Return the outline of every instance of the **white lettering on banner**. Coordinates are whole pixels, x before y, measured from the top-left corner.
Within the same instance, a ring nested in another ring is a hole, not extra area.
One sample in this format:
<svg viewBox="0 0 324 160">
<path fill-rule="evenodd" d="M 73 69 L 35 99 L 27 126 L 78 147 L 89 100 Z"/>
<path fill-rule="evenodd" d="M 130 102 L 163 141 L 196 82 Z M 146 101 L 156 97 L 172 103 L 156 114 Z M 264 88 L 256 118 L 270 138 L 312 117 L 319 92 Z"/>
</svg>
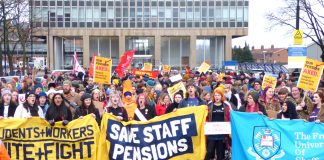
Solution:
<svg viewBox="0 0 324 160">
<path fill-rule="evenodd" d="M 210 135 L 227 134 L 231 134 L 231 126 L 230 122 L 206 122 L 204 127 L 205 135 Z"/>
<path fill-rule="evenodd" d="M 311 149 L 324 149 L 324 141 L 323 143 L 324 138 L 324 134 L 323 134 L 316 132 L 309 134 L 302 132 L 296 132 L 294 133 L 295 137 L 294 145 L 295 147 L 295 155 L 298 156 L 304 156 L 308 155 L 307 151 L 311 151 Z M 304 157 L 296 157 L 296 160 L 305 160 Z M 320 158 L 316 157 L 312 157 L 312 160 L 317 160 Z"/>
</svg>

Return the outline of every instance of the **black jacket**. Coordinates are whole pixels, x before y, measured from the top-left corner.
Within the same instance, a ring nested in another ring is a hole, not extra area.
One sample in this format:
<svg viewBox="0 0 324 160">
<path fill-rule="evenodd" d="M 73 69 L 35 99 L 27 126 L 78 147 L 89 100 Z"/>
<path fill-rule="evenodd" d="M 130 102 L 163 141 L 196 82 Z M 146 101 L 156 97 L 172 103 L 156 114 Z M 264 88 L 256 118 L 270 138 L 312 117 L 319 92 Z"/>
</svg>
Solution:
<svg viewBox="0 0 324 160">
<path fill-rule="evenodd" d="M 72 114 L 70 110 L 71 109 L 69 109 L 64 105 L 58 106 L 60 107 L 55 106 L 52 104 L 48 109 L 46 113 L 46 120 L 53 120 L 53 118 L 55 122 L 60 121 L 66 120 L 71 121 L 72 121 Z"/>
<path fill-rule="evenodd" d="M 12 103 L 9 104 L 8 113 L 8 117 L 13 117 L 16 109 L 18 107 Z M 0 105 L 0 116 L 4 116 L 4 105 L 2 102 Z"/>
<path fill-rule="evenodd" d="M 179 103 L 174 102 L 168 107 L 167 108 L 165 112 L 166 113 L 170 113 L 176 108 L 178 108 L 179 104 Z"/>
<path fill-rule="evenodd" d="M 96 107 L 94 111 L 90 111 L 87 109 L 83 109 L 80 107 L 78 107 L 75 112 L 73 119 L 76 119 L 82 116 L 85 116 L 92 113 L 95 114 L 96 118 L 96 120 L 99 126 L 100 126 L 101 119 L 100 116 L 99 111 Z"/>
</svg>

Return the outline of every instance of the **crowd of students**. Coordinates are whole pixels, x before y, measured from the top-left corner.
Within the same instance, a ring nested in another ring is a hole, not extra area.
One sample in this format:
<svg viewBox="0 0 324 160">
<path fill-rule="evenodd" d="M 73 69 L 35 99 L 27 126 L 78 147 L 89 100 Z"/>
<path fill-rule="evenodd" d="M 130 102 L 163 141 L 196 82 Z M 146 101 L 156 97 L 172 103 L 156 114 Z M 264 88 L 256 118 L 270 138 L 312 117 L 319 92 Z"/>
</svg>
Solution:
<svg viewBox="0 0 324 160">
<path fill-rule="evenodd" d="M 111 85 L 96 84 L 88 74 L 68 75 L 61 74 L 57 76 L 49 75 L 45 75 L 43 81 L 27 76 L 20 79 L 14 78 L 11 82 L 1 81 L 0 118 L 27 118 L 35 116 L 46 119 L 52 127 L 58 122 L 66 125 L 74 119 L 82 118 L 90 113 L 100 126 L 101 117 L 104 112 L 110 113 L 116 116 L 118 120 L 127 121 L 146 121 L 158 116 L 173 112 L 180 108 L 204 105 L 208 105 L 208 116 L 207 121 L 214 122 L 219 122 L 230 121 L 230 110 L 245 112 L 255 112 L 267 116 L 271 119 L 281 119 L 285 120 L 300 119 L 311 122 L 324 122 L 324 95 L 320 88 L 316 93 L 306 92 L 296 87 L 296 80 L 286 78 L 286 74 L 280 73 L 277 79 L 277 84 L 275 88 L 268 87 L 262 88 L 262 84 L 264 73 L 261 73 L 257 79 L 253 73 L 233 72 L 233 71 L 223 74 L 209 71 L 206 73 L 192 72 L 183 75 L 181 80 L 173 83 L 169 78 L 176 73 L 168 74 L 159 74 L 157 78 L 153 79 L 146 76 L 136 76 L 129 73 L 122 77 L 113 74 Z M 226 135 L 211 135 L 207 137 L 207 150 L 206 159 L 212 159 L 216 157 L 221 160 L 225 158 L 225 150 L 229 150 L 229 145 L 230 138 Z M 181 81 L 186 87 L 185 91 L 180 90 L 171 97 L 167 91 L 168 88 Z M 25 102 L 19 104 L 18 98 L 18 94 L 25 94 Z"/>
</svg>

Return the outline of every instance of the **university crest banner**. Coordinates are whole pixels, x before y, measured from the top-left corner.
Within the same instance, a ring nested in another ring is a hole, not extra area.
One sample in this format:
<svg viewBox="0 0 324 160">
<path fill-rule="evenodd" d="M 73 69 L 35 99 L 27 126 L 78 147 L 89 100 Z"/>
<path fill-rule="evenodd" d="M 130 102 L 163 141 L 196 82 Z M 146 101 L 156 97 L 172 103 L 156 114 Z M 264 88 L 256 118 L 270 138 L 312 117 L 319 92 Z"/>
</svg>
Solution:
<svg viewBox="0 0 324 160">
<path fill-rule="evenodd" d="M 248 113 L 231 111 L 232 142 L 232 159 L 235 160 L 304 160 L 317 160 L 324 159 L 324 125 L 319 123 L 309 122 L 305 122 L 302 120 L 270 120 L 265 116 L 255 113 Z"/>
<path fill-rule="evenodd" d="M 195 159 L 204 159 L 206 151 L 204 129 L 204 125 L 207 114 L 207 106 L 201 106 L 199 107 L 191 107 L 179 109 L 175 112 L 154 118 L 149 121 L 143 122 L 132 121 L 130 122 L 122 122 L 116 119 L 113 115 L 106 113 L 103 116 L 101 127 L 100 143 L 98 149 L 98 159 L 108 159 L 112 160 L 114 159 L 131 160 L 170 159 L 174 160 Z"/>
<path fill-rule="evenodd" d="M 100 132 L 96 120 L 90 115 L 70 122 L 67 126 L 63 126 L 61 122 L 57 122 L 52 128 L 46 120 L 36 117 L 25 119 L 0 119 L 0 140 L 2 140 L 12 160 L 13 159 L 58 159 L 74 159 L 97 160 L 97 149 Z"/>
</svg>

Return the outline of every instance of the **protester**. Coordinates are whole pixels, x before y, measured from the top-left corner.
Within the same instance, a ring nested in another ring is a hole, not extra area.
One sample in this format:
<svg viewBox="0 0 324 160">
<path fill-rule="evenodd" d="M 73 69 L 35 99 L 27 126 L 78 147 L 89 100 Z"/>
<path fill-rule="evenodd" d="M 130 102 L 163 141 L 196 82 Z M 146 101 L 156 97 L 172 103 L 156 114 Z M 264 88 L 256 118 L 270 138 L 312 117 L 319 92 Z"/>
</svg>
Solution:
<svg viewBox="0 0 324 160">
<path fill-rule="evenodd" d="M 302 95 L 299 88 L 297 87 L 292 87 L 292 96 L 294 99 L 294 103 L 296 104 L 296 108 L 298 115 L 299 118 L 302 119 L 307 120 L 308 122 L 309 114 L 309 109 L 313 108 L 313 104 L 311 100 L 308 96 L 304 95 Z"/>
<path fill-rule="evenodd" d="M 233 104 L 232 106 L 235 111 L 239 105 L 240 100 L 237 97 L 232 91 L 233 87 L 232 89 L 232 84 L 229 82 L 228 81 L 225 85 L 225 90 L 224 88 L 225 94 L 225 96 L 227 100 L 228 101 L 232 104 Z"/>
<path fill-rule="evenodd" d="M 274 89 L 270 87 L 266 87 L 263 92 L 263 94 L 259 99 L 259 103 L 265 107 L 266 111 L 267 111 L 269 116 L 271 116 L 271 118 L 276 118 L 276 116 L 280 109 L 280 105 L 278 100 L 275 96 L 274 93 Z M 272 112 L 272 113 L 276 112 L 276 114 L 274 115 L 269 114 Z"/>
<path fill-rule="evenodd" d="M 28 91 L 25 96 L 26 100 L 24 103 L 19 105 L 16 109 L 14 116 L 14 118 L 24 118 L 39 117 L 44 118 L 43 112 L 41 108 L 37 105 L 36 100 L 36 96 L 34 92 L 32 91 Z"/>
<path fill-rule="evenodd" d="M 44 117 L 46 117 L 46 113 L 49 107 L 49 106 L 46 93 L 44 92 L 40 92 L 39 95 L 39 100 L 38 100 L 40 108 L 42 109 Z"/>
<path fill-rule="evenodd" d="M 90 94 L 91 94 L 91 92 L 95 89 L 97 89 L 97 87 L 94 82 L 93 79 L 94 78 L 89 78 L 89 80 L 87 82 L 88 85 L 86 87 L 86 92 Z"/>
<path fill-rule="evenodd" d="M 230 106 L 229 106 L 224 103 L 226 99 L 224 95 L 223 89 L 219 88 L 216 88 L 213 93 L 212 97 L 212 101 L 213 102 L 208 105 L 208 121 L 211 122 L 220 122 L 229 121 L 230 117 Z M 209 160 L 213 158 L 215 154 L 215 150 L 216 148 L 216 152 L 217 160 L 223 160 L 225 156 L 225 146 L 226 146 L 224 142 L 225 140 L 225 135 L 211 135 L 207 136 L 207 151 L 206 155 L 205 160 Z"/>
<path fill-rule="evenodd" d="M 205 105 L 205 102 L 200 98 L 195 85 L 193 84 L 195 83 L 188 83 L 186 89 L 187 89 L 186 98 L 183 99 L 179 104 L 179 108 L 195 106 Z"/>
<path fill-rule="evenodd" d="M 281 106 L 282 106 L 285 101 L 291 101 L 296 107 L 296 104 L 294 103 L 295 101 L 292 97 L 287 94 L 289 94 L 289 90 L 286 88 L 280 88 L 278 92 L 278 99 Z"/>
<path fill-rule="evenodd" d="M 65 94 L 63 94 L 65 106 L 67 106 L 70 110 L 72 114 L 73 115 L 74 115 L 75 109 L 79 106 L 81 106 L 80 96 L 77 93 L 73 92 L 72 93 L 71 86 L 71 81 L 67 80 L 66 79 L 63 83 L 63 93 Z"/>
<path fill-rule="evenodd" d="M 46 120 L 51 124 L 49 125 L 54 126 L 55 122 L 62 121 L 62 123 L 64 126 L 68 124 L 72 119 L 72 114 L 70 110 L 65 106 L 64 99 L 63 95 L 59 93 L 55 93 L 53 96 L 53 98 L 51 104 L 46 113 Z"/>
<path fill-rule="evenodd" d="M 312 122 L 322 122 L 323 124 L 324 120 L 324 96 L 323 92 L 319 91 L 317 92 L 315 92 L 314 95 L 313 101 L 314 105 L 313 108 L 309 108 L 310 114 L 309 121 Z"/>
<path fill-rule="evenodd" d="M 11 103 L 12 103 L 17 106 L 19 105 L 18 96 L 19 95 L 17 90 L 13 90 L 11 96 Z"/>
<path fill-rule="evenodd" d="M 155 108 L 157 100 L 156 102 L 156 100 L 154 96 L 154 94 L 158 95 L 154 92 L 156 91 L 153 86 L 151 89 L 151 87 L 147 87 L 146 93 L 147 97 L 147 100 L 146 100 L 149 107 L 154 108 Z"/>
<path fill-rule="evenodd" d="M 126 91 L 125 93 L 124 91 L 123 105 L 127 112 L 128 117 L 128 121 L 130 121 L 134 120 L 135 112 L 136 108 L 137 110 L 137 105 L 133 99 L 133 97 L 130 91 Z"/>
<path fill-rule="evenodd" d="M 295 106 L 291 101 L 288 100 L 284 102 L 281 108 L 283 109 L 277 114 L 277 119 L 287 120 L 298 119 L 298 117 Z"/>
<path fill-rule="evenodd" d="M 157 117 L 158 116 L 160 116 L 166 113 L 166 109 L 170 106 L 171 103 L 169 95 L 167 93 L 163 93 L 160 97 L 158 102 L 157 103 L 155 109 Z"/>
<path fill-rule="evenodd" d="M 255 80 L 252 84 L 253 90 L 252 88 L 253 91 L 258 93 L 260 97 L 263 93 L 262 88 L 262 84 L 259 80 Z"/>
<path fill-rule="evenodd" d="M 212 103 L 211 98 L 211 93 L 206 91 L 203 91 L 201 95 L 201 99 L 205 101 L 204 102 L 208 105 L 208 104 Z"/>
<path fill-rule="evenodd" d="M 149 120 L 155 117 L 156 115 L 154 108 L 151 107 L 147 105 L 147 101 L 146 103 L 147 97 L 146 99 L 145 94 L 142 93 L 138 95 L 136 103 L 137 105 L 137 110 L 139 111 L 135 111 L 135 113 L 134 120 L 139 121 L 144 121 Z"/>
<path fill-rule="evenodd" d="M 123 106 L 122 103 L 121 99 L 117 91 L 110 93 L 110 96 L 109 101 L 107 105 L 104 110 L 105 112 L 110 113 L 114 115 L 115 115 L 118 120 L 127 121 L 128 121 L 128 117 L 127 112 Z"/>
<path fill-rule="evenodd" d="M 95 106 L 93 103 L 93 101 L 91 95 L 87 93 L 84 93 L 81 97 L 81 102 L 82 102 L 81 106 L 76 109 L 75 114 L 73 118 L 73 119 L 82 118 L 87 115 L 90 114 L 95 118 L 99 126 L 100 126 L 101 119 L 100 116 L 99 111 Z"/>
<path fill-rule="evenodd" d="M 256 112 L 260 114 L 262 114 L 266 116 L 267 116 L 267 113 L 264 106 L 258 102 L 259 97 L 259 93 L 252 90 L 248 93 L 246 103 L 242 105 L 239 109 L 239 111 L 244 112 Z"/>
<path fill-rule="evenodd" d="M 176 111 L 176 110 L 179 106 L 179 104 L 183 98 L 183 94 L 182 90 L 174 94 L 173 103 L 166 109 L 165 113 L 170 113 Z M 207 92 L 206 92 L 206 93 L 210 94 Z"/>
<path fill-rule="evenodd" d="M 0 113 L 0 119 L 3 118 L 14 117 L 15 111 L 17 107 L 17 105 L 11 101 L 12 97 L 12 94 L 10 90 L 8 89 L 3 89 L 1 92 L 2 98 L 1 96 Z"/>
<path fill-rule="evenodd" d="M 43 91 L 43 86 L 42 85 L 38 83 L 38 85 L 37 83 L 34 87 L 35 94 L 37 99 L 39 98 L 39 93 Z"/>
</svg>

